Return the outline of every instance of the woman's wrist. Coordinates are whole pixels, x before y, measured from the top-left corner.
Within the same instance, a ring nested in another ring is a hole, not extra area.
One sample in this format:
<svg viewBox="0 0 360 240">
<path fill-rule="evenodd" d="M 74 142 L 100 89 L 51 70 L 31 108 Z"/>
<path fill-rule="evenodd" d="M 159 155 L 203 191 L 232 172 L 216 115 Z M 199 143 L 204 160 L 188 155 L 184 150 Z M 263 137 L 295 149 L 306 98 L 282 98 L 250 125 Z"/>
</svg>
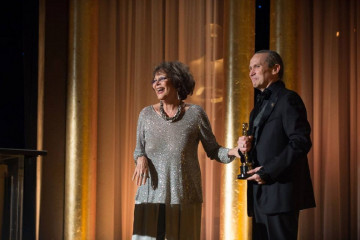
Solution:
<svg viewBox="0 0 360 240">
<path fill-rule="evenodd" d="M 239 157 L 238 154 L 238 148 L 234 147 L 236 148 L 229 149 L 228 154 L 229 157 L 233 156 L 234 157 Z"/>
</svg>

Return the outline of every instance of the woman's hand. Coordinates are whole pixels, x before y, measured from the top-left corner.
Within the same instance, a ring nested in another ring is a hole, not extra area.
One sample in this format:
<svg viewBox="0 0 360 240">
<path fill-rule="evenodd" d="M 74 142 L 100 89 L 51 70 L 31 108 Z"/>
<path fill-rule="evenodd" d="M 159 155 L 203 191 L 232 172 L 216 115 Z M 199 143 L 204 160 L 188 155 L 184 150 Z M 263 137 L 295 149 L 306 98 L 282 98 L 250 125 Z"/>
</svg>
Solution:
<svg viewBox="0 0 360 240">
<path fill-rule="evenodd" d="M 228 156 L 234 156 L 238 158 L 240 158 L 240 156 L 238 152 L 238 148 L 236 147 L 234 148 L 229 150 L 228 152 Z"/>
<path fill-rule="evenodd" d="M 148 159 L 144 156 L 140 156 L 142 157 L 138 157 L 136 166 L 132 179 L 132 181 L 136 180 L 135 181 L 138 186 L 145 185 L 146 182 L 148 177 L 149 177 L 148 164 Z"/>
</svg>

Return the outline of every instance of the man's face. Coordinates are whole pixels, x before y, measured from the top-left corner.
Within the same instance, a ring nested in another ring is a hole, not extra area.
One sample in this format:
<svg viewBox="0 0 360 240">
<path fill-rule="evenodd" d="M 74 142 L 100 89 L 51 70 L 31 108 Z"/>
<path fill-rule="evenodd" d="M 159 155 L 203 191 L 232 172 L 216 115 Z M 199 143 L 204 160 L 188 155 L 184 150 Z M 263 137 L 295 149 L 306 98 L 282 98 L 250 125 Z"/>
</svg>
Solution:
<svg viewBox="0 0 360 240">
<path fill-rule="evenodd" d="M 258 53 L 254 55 L 250 61 L 249 71 L 249 75 L 253 85 L 253 87 L 261 91 L 262 91 L 266 88 L 272 83 L 278 80 L 278 74 L 280 67 L 277 63 L 274 67 L 271 68 L 270 69 L 266 60 L 268 53 Z"/>
</svg>

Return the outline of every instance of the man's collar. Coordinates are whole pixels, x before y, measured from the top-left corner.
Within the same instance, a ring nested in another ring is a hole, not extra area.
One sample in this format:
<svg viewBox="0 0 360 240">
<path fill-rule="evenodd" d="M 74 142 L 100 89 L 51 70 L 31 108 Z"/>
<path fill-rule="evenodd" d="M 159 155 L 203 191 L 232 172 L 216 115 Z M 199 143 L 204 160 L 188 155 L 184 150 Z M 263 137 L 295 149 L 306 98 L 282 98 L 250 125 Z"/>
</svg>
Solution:
<svg viewBox="0 0 360 240">
<path fill-rule="evenodd" d="M 285 87 L 285 84 L 282 82 L 284 81 L 278 80 L 276 81 L 271 84 L 269 84 L 271 85 L 264 90 L 264 92 L 267 88 L 268 89 L 273 92 L 280 87 Z"/>
<path fill-rule="evenodd" d="M 278 80 L 279 81 L 274 82 L 271 84 L 261 92 L 258 94 L 257 99 L 262 101 L 262 100 L 266 99 L 265 100 L 269 99 L 272 93 L 277 91 L 277 89 L 278 89 L 285 86 L 285 85 L 282 81 Z"/>
</svg>

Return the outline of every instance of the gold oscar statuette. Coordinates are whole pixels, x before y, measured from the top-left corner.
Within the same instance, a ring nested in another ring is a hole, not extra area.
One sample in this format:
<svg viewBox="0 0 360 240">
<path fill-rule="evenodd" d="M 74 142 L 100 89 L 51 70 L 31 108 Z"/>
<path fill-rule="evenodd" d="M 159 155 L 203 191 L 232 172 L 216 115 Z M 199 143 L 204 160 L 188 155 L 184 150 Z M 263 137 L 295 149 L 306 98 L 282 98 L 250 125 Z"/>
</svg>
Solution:
<svg viewBox="0 0 360 240">
<path fill-rule="evenodd" d="M 253 165 L 252 162 L 249 161 L 247 152 L 243 153 L 239 150 L 241 164 L 240 167 L 240 173 L 237 177 L 237 179 L 245 179 L 251 176 L 247 172 L 252 169 L 253 169 Z M 248 127 L 249 127 L 248 123 L 243 123 L 242 126 L 242 132 L 243 136 L 248 136 Z"/>
</svg>

